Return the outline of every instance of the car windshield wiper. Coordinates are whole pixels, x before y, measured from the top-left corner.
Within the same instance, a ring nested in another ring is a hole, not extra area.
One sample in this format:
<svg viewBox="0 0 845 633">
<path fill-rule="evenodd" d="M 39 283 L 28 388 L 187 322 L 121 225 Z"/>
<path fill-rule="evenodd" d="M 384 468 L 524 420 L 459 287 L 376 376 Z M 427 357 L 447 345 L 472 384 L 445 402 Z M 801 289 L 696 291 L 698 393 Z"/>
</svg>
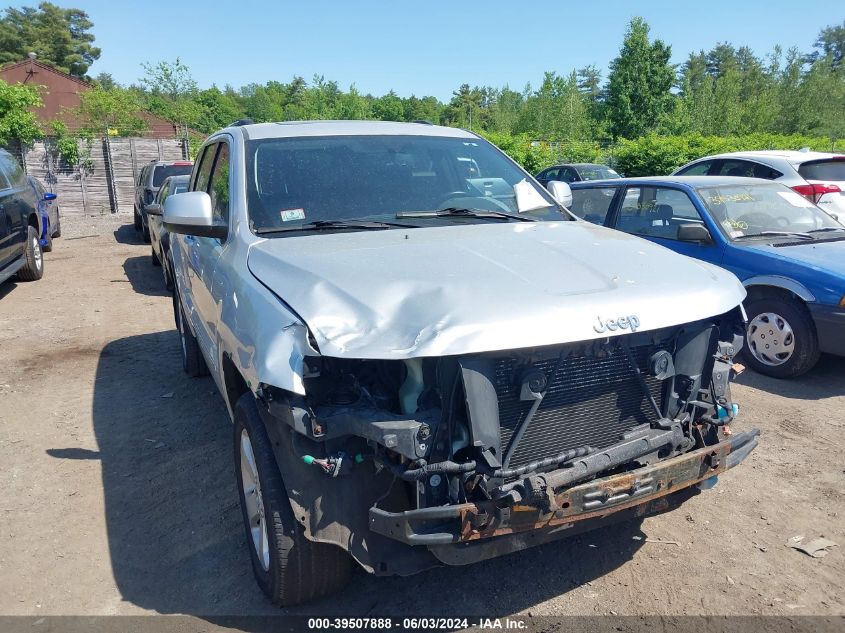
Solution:
<svg viewBox="0 0 845 633">
<path fill-rule="evenodd" d="M 307 231 L 327 231 L 341 229 L 368 230 L 381 230 L 393 228 L 417 228 L 412 225 L 388 222 L 376 221 L 354 220 L 319 220 L 311 222 L 290 226 L 274 227 L 267 227 L 253 228 L 253 232 L 257 235 L 263 235 L 286 232 Z"/>
<path fill-rule="evenodd" d="M 759 233 L 748 234 L 736 237 L 735 240 L 739 240 L 763 237 L 794 237 L 807 240 L 812 240 L 814 239 L 810 234 L 801 232 L 777 231 L 763 231 Z"/>
<path fill-rule="evenodd" d="M 487 210 L 471 208 L 450 207 L 434 211 L 412 211 L 400 212 L 396 214 L 395 218 L 427 218 L 450 217 L 461 217 L 490 218 L 534 222 L 538 221 L 535 219 L 500 211 Z"/>
<path fill-rule="evenodd" d="M 845 231 L 845 227 L 823 227 L 825 228 L 816 229 L 806 232 L 810 234 L 818 233 L 836 231 Z"/>
</svg>

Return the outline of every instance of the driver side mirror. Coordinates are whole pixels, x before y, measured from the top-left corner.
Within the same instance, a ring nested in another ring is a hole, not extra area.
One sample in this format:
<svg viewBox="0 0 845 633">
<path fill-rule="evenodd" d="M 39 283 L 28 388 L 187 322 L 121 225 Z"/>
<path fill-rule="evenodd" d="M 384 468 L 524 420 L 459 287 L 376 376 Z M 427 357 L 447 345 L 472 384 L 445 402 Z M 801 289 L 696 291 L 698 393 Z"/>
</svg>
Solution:
<svg viewBox="0 0 845 633">
<path fill-rule="evenodd" d="M 166 230 L 173 233 L 213 238 L 224 239 L 228 232 L 228 227 L 214 223 L 210 196 L 206 192 L 194 191 L 168 197 L 165 201 L 163 213 L 163 223 Z"/>
<path fill-rule="evenodd" d="M 679 241 L 706 244 L 713 244 L 713 239 L 708 229 L 704 226 L 700 224 L 683 224 L 678 227 L 677 238 Z"/>
<path fill-rule="evenodd" d="M 573 199 L 571 188 L 568 183 L 553 180 L 548 182 L 546 186 L 548 190 L 556 201 L 562 206 L 568 209 L 571 207 Z"/>
<path fill-rule="evenodd" d="M 56 193 L 46 192 L 43 197 L 44 202 L 45 201 L 50 201 L 58 199 Z"/>
<path fill-rule="evenodd" d="M 145 210 L 148 215 L 162 215 L 161 205 L 157 203 L 153 203 L 146 206 Z"/>
</svg>

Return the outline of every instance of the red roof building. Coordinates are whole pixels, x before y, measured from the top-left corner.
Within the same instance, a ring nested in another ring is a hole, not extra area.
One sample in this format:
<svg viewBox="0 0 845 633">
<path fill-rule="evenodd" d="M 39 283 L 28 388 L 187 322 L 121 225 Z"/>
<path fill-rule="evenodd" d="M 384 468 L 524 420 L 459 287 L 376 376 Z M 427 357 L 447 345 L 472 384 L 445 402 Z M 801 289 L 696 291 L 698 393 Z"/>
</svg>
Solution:
<svg viewBox="0 0 845 633">
<path fill-rule="evenodd" d="M 41 86 L 41 98 L 44 105 L 34 110 L 34 112 L 42 124 L 57 118 L 63 120 L 72 132 L 79 128 L 78 122 L 68 110 L 79 107 L 80 103 L 79 93 L 92 89 L 90 84 L 49 66 L 34 59 L 27 60 L 9 64 L 0 69 L 0 78 L 7 83 Z M 147 112 L 142 111 L 138 114 L 147 122 L 148 130 L 142 135 L 149 138 L 170 139 L 180 137 L 181 129 L 173 123 Z"/>
</svg>

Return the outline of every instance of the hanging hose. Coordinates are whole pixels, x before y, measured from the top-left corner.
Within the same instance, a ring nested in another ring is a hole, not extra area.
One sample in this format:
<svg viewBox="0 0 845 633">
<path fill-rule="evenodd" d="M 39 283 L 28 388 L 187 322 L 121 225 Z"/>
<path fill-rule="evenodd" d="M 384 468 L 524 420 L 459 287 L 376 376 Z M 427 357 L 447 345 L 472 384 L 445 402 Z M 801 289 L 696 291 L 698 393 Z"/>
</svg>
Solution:
<svg viewBox="0 0 845 633">
<path fill-rule="evenodd" d="M 583 457 L 594 451 L 591 447 L 586 446 L 567 450 L 552 457 L 536 460 L 519 467 L 508 469 L 504 468 L 493 469 L 480 465 L 474 460 L 461 463 L 450 461 L 445 461 L 421 465 L 415 468 L 404 469 L 400 466 L 388 460 L 383 459 L 382 463 L 396 476 L 406 481 L 420 481 L 433 474 L 452 475 L 475 472 L 495 478 L 504 479 L 522 475 L 532 472 L 538 472 L 562 465 L 577 458 Z"/>
</svg>

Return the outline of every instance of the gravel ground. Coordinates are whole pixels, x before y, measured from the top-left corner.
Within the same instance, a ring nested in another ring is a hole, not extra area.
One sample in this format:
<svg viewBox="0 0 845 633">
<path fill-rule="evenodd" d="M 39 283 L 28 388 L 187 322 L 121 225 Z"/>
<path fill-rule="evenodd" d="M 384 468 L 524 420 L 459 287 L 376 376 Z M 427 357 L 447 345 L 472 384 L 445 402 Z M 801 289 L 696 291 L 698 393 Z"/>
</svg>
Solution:
<svg viewBox="0 0 845 633">
<path fill-rule="evenodd" d="M 35 283 L 4 283 L 0 291 L 0 443 L 0 615 L 184 613 L 205 616 L 280 613 L 266 602 L 252 579 L 234 484 L 230 422 L 211 378 L 191 380 L 182 375 L 169 295 L 164 291 L 160 269 L 151 267 L 149 246 L 139 243 L 127 217 L 67 217 L 53 253 L 47 254 L 44 279 Z M 290 612 L 326 615 L 441 614 L 528 615 L 596 614 L 663 615 L 704 614 L 845 615 L 845 438 L 845 359 L 825 357 L 816 369 L 798 380 L 782 382 L 745 372 L 734 392 L 743 409 L 737 430 L 756 424 L 763 430 L 760 446 L 742 466 L 725 474 L 715 489 L 694 498 L 677 511 L 466 568 L 443 568 L 405 579 L 376 578 L 359 571 L 345 593 Z M 785 545 L 794 535 L 824 536 L 840 544 L 824 558 L 812 558 Z"/>
</svg>

